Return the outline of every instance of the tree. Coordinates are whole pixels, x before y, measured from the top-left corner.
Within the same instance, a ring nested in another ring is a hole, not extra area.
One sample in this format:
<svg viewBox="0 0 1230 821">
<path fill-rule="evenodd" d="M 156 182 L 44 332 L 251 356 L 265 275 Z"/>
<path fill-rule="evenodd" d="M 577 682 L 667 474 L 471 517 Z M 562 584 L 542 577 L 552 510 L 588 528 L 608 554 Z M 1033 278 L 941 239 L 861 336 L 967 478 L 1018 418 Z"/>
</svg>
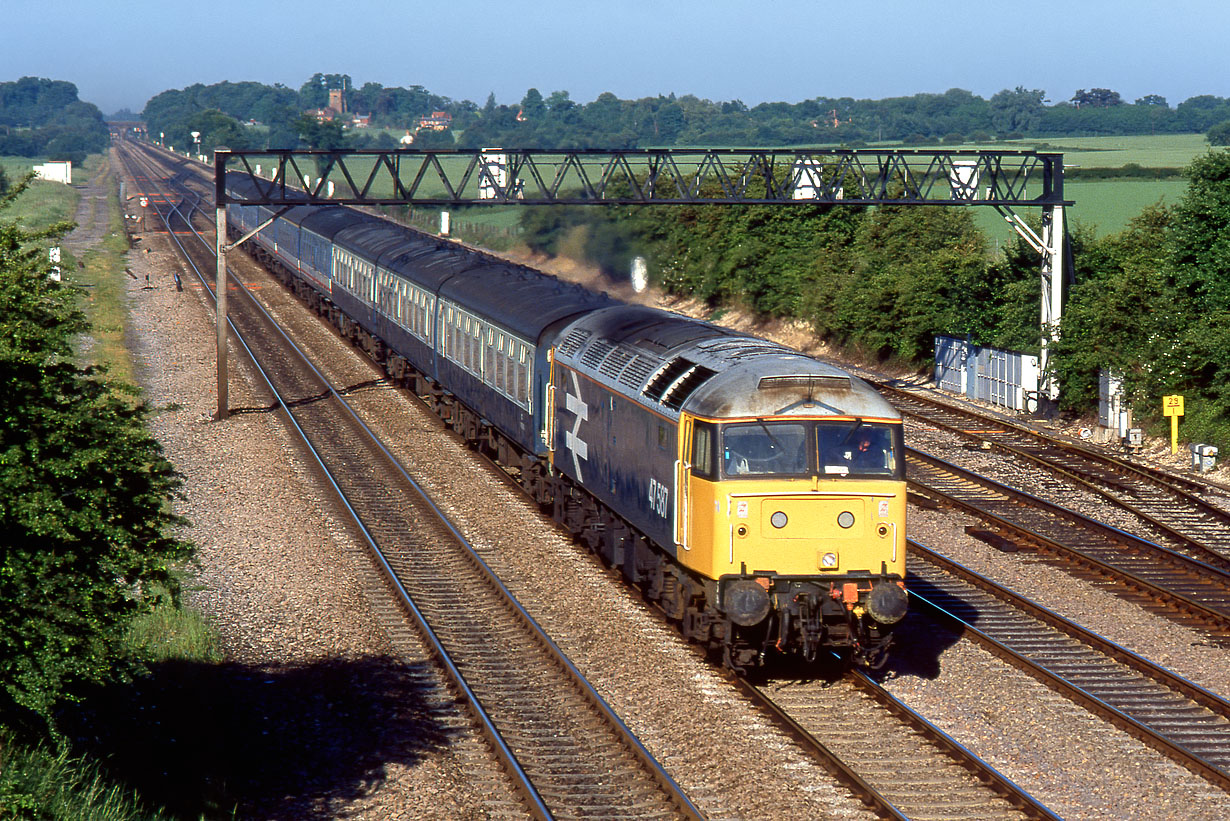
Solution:
<svg viewBox="0 0 1230 821">
<path fill-rule="evenodd" d="M 521 102 L 521 113 L 525 119 L 536 122 L 541 122 L 548 111 L 540 92 L 535 88 L 530 88 Z"/>
<path fill-rule="evenodd" d="M 1166 98 L 1162 96 L 1154 94 L 1150 94 L 1137 99 L 1134 104 L 1138 106 L 1154 106 L 1158 107 L 1169 108 Z"/>
<path fill-rule="evenodd" d="M 1196 301 L 1196 307 L 1201 313 L 1230 311 L 1230 279 L 1225 275 L 1230 269 L 1230 151 L 1222 150 L 1197 157 L 1185 171 L 1190 183 L 1184 197 L 1175 208 L 1175 226 L 1171 236 L 1172 260 L 1177 284 Z"/>
<path fill-rule="evenodd" d="M 1079 90 L 1075 93 L 1071 101 L 1078 108 L 1086 107 L 1105 108 L 1121 105 L 1122 101 L 1118 93 L 1105 88 L 1094 88 L 1089 91 Z"/>
<path fill-rule="evenodd" d="M 94 105 L 78 101 L 76 86 L 68 82 L 29 77 L 25 77 L 15 82 L 0 83 L 0 154 L 28 156 L 44 156 L 81 162 L 87 154 L 104 150 L 108 140 L 108 130 L 100 112 Z"/>
<path fill-rule="evenodd" d="M 576 107 L 576 103 L 570 99 L 569 92 L 565 90 L 558 90 L 552 92 L 545 101 L 546 108 L 553 114 L 563 114 L 571 110 Z"/>
<path fill-rule="evenodd" d="M 1206 138 L 1211 145 L 1218 146 L 1230 146 L 1230 121 L 1224 121 L 1209 129 L 1206 134 Z"/>
<path fill-rule="evenodd" d="M 293 127 L 299 138 L 309 149 L 333 149 L 345 147 L 345 137 L 340 120 L 335 120 L 318 121 L 315 117 L 308 115 L 302 115 L 294 122 Z"/>
<path fill-rule="evenodd" d="M 352 86 L 351 77 L 346 74 L 324 74 L 317 72 L 300 88 L 299 95 L 302 108 L 322 108 L 328 105 L 329 99 L 329 90 L 336 89 L 349 90 Z"/>
<path fill-rule="evenodd" d="M 136 390 L 108 380 L 103 368 L 78 366 L 72 359 L 74 340 L 88 328 L 71 289 L 49 279 L 42 241 L 62 234 L 70 225 L 58 225 L 42 232 L 25 232 L 12 223 L 0 223 L 0 377 L 6 389 L 0 395 L 0 597 L 7 605 L 0 610 L 0 716 L 33 727 L 50 727 L 53 707 L 88 684 L 122 679 L 129 671 L 120 641 L 131 619 L 163 597 L 179 595 L 172 564 L 189 558 L 192 546 L 168 534 L 183 521 L 171 513 L 170 500 L 180 481 L 144 426 L 150 411 L 136 400 Z M 1 209 L 24 191 L 28 178 L 0 202 Z"/>
<path fill-rule="evenodd" d="M 1000 135 L 1011 133 L 1025 133 L 1034 129 L 1041 117 L 1045 92 L 1041 90 L 1028 90 L 1018 85 L 1014 91 L 1003 90 L 994 95 L 989 102 L 989 106 L 992 125 Z"/>
</svg>

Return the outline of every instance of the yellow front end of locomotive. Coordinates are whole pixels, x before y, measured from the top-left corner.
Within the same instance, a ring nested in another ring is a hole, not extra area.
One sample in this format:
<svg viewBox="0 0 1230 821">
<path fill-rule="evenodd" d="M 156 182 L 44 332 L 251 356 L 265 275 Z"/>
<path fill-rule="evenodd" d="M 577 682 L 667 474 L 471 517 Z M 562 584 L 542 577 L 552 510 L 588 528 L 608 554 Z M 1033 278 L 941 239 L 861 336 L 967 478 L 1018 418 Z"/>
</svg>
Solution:
<svg viewBox="0 0 1230 821">
<path fill-rule="evenodd" d="M 824 432 L 819 433 L 820 449 L 789 469 L 800 474 L 787 477 L 765 469 L 765 474 L 728 472 L 722 465 L 721 428 L 714 431 L 718 445 L 712 469 L 697 471 L 695 453 L 681 454 L 681 486 L 677 551 L 681 563 L 703 576 L 716 579 L 731 574 L 767 574 L 796 577 L 832 576 L 835 581 L 848 574 L 905 575 L 905 543 L 906 488 L 901 467 L 893 461 L 900 458 L 899 425 L 884 435 L 883 475 L 848 470 L 827 462 L 836 462 L 836 456 L 824 457 Z"/>
</svg>

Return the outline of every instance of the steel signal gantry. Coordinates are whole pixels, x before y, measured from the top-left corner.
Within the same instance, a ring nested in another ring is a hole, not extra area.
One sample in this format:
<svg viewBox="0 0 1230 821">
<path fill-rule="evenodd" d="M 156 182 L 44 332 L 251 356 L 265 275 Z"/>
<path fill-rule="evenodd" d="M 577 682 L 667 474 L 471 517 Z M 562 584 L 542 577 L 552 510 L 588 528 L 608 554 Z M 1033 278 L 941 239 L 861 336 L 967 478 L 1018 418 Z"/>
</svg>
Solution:
<svg viewBox="0 0 1230 821">
<path fill-rule="evenodd" d="M 1062 283 L 1069 263 L 1065 259 L 1064 199 L 1062 154 L 1019 150 L 751 149 L 730 148 L 591 150 L 521 149 L 269 150 L 230 151 L 221 147 L 215 151 L 215 190 L 218 232 L 218 324 L 219 418 L 226 417 L 224 253 L 247 239 L 225 243 L 225 206 L 230 203 L 269 206 L 279 210 L 298 205 L 409 205 L 432 206 L 490 205 L 875 205 L 992 206 L 1042 255 L 1042 366 L 1050 399 L 1058 390 L 1048 371 L 1048 343 L 1057 339 L 1062 309 Z M 255 184 L 259 197 L 232 200 L 226 192 L 226 175 L 243 175 Z M 1012 210 L 1019 207 L 1043 208 L 1041 237 Z"/>
</svg>

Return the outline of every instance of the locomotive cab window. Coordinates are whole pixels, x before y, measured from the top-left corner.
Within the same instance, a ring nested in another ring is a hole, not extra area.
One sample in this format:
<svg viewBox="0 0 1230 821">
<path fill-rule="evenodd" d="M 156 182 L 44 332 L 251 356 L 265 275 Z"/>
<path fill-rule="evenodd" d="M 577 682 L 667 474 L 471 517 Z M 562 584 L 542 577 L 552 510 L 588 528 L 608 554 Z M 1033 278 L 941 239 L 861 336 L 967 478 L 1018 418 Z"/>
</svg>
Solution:
<svg viewBox="0 0 1230 821">
<path fill-rule="evenodd" d="M 904 479 L 902 430 L 900 426 L 852 421 L 818 422 L 757 421 L 720 426 L 719 462 L 724 477 L 761 477 L 766 476 L 799 477 L 819 474 L 822 478 L 866 477 Z"/>
<path fill-rule="evenodd" d="M 856 476 L 904 478 L 904 466 L 900 455 L 903 451 L 902 431 L 900 426 L 854 422 L 819 424 L 818 437 L 821 473 L 826 476 Z"/>
<path fill-rule="evenodd" d="M 811 454 L 813 448 L 813 424 L 796 422 L 758 422 L 723 425 L 721 458 L 723 473 L 728 477 L 773 475 L 780 476 L 810 476 Z"/>
<path fill-rule="evenodd" d="M 693 426 L 691 461 L 692 473 L 697 476 L 707 478 L 715 478 L 714 463 L 715 426 L 707 423 L 697 422 Z"/>
</svg>

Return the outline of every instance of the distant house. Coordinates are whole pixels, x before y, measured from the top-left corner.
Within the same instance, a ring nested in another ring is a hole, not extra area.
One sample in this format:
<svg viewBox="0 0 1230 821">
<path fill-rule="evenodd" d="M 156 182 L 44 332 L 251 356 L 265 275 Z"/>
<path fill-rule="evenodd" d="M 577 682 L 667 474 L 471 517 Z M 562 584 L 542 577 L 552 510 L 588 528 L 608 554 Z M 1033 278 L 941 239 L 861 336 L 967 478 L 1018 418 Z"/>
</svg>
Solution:
<svg viewBox="0 0 1230 821">
<path fill-rule="evenodd" d="M 443 111 L 435 111 L 428 117 L 423 117 L 419 119 L 418 130 L 444 131 L 451 128 L 452 119 L 451 114 Z"/>
<path fill-rule="evenodd" d="M 362 115 L 356 114 L 351 117 L 350 125 L 355 128 L 370 128 L 371 114 Z"/>
<path fill-rule="evenodd" d="M 319 122 L 331 121 L 336 117 L 346 113 L 344 94 L 342 89 L 328 89 L 328 104 L 325 108 L 312 109 L 306 112 L 307 116 L 313 117 Z"/>
</svg>

